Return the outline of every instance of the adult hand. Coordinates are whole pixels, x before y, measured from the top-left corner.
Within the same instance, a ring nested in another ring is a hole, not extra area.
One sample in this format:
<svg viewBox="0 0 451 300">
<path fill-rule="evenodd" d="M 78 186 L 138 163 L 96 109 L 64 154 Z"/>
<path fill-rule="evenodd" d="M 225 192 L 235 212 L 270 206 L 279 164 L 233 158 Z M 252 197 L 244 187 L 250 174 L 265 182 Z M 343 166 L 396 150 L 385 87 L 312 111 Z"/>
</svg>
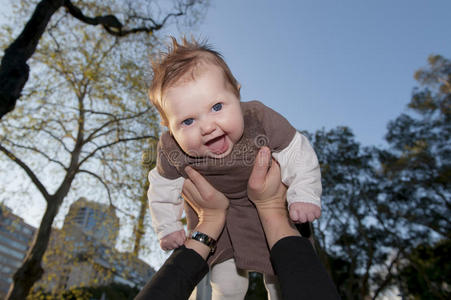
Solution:
<svg viewBox="0 0 451 300">
<path fill-rule="evenodd" d="M 282 238 L 289 236 L 301 236 L 295 228 L 293 224 L 289 219 L 286 201 L 286 187 L 281 181 L 280 167 L 276 161 L 272 160 L 270 150 L 266 147 L 262 147 L 257 155 L 251 175 L 248 184 L 248 196 L 255 205 L 257 209 L 270 250 L 274 244 Z"/>
<path fill-rule="evenodd" d="M 196 230 L 200 231 L 210 236 L 215 239 L 217 239 L 221 232 L 225 223 L 225 218 L 228 206 L 229 206 L 229 200 L 222 193 L 218 191 L 200 174 L 195 170 L 189 166 L 184 169 L 189 178 L 185 180 L 183 187 L 183 195 L 185 199 L 192 207 L 198 215 L 199 221 Z"/>
<path fill-rule="evenodd" d="M 256 206 L 258 210 L 266 210 L 281 209 L 286 212 L 286 205 L 285 196 L 287 188 L 285 186 L 281 181 L 280 165 L 271 158 L 271 154 L 269 148 L 265 147 L 262 147 L 257 155 L 248 183 L 248 195 L 251 200 Z"/>
</svg>

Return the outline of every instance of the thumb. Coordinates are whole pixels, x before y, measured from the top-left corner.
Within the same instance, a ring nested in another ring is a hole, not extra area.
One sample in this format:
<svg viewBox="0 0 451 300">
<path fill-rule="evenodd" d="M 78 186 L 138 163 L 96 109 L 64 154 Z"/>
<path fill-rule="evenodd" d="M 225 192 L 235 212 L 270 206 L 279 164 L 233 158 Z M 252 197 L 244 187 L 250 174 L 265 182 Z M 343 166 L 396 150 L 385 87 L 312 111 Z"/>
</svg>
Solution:
<svg viewBox="0 0 451 300">
<path fill-rule="evenodd" d="M 266 147 L 262 147 L 258 153 L 255 160 L 251 175 L 250 176 L 248 184 L 251 189 L 258 189 L 265 184 L 266 177 L 271 160 L 270 150 Z"/>
</svg>

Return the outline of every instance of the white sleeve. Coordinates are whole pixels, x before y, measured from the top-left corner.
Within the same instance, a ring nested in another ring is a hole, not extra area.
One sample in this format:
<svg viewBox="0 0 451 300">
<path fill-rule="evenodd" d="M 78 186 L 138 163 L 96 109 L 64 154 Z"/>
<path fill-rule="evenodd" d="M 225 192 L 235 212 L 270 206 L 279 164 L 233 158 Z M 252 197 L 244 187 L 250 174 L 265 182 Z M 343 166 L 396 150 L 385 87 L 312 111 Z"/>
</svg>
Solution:
<svg viewBox="0 0 451 300">
<path fill-rule="evenodd" d="M 183 198 L 180 196 L 185 178 L 181 177 L 173 180 L 164 178 L 158 172 L 156 167 L 149 172 L 149 188 L 147 194 L 150 208 L 152 225 L 159 239 L 173 232 L 183 229 L 183 226 L 180 220 L 183 210 Z"/>
<path fill-rule="evenodd" d="M 281 167 L 281 172 L 282 182 L 288 186 L 287 197 L 288 205 L 297 202 L 311 203 L 321 207 L 321 201 L 320 199 L 322 190 L 321 181 L 321 175 L 317 157 L 307 138 L 298 132 L 296 132 L 295 136 L 287 147 L 280 152 L 271 154 L 278 161 Z"/>
</svg>

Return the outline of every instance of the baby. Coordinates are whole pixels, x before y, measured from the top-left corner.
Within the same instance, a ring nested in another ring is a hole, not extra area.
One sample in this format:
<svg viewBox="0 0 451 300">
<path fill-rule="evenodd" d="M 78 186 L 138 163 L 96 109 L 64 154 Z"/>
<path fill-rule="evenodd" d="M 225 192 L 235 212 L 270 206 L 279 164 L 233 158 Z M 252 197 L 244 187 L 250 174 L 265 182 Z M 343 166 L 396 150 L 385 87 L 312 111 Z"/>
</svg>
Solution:
<svg viewBox="0 0 451 300">
<path fill-rule="evenodd" d="M 185 40 L 180 44 L 173 38 L 173 44 L 157 63 L 153 65 L 154 78 L 148 95 L 160 114 L 162 124 L 169 128 L 162 135 L 158 144 L 157 165 L 149 174 L 150 187 L 148 193 L 153 226 L 159 238 L 161 248 L 166 251 L 183 245 L 186 235 L 180 220 L 183 209 L 183 200 L 181 193 L 186 174 L 184 168 L 189 165 L 198 171 L 217 189 L 226 195 L 230 200 L 225 228 L 218 240 L 216 250 L 208 259 L 211 269 L 211 279 L 213 298 L 218 297 L 243 300 L 249 282 L 242 272 L 247 269 L 264 273 L 270 299 L 277 299 L 277 288 L 267 280 L 274 274 L 269 257 L 269 251 L 256 209 L 247 197 L 247 184 L 257 152 L 261 146 L 269 146 L 273 157 L 281 165 L 282 181 L 288 186 L 287 197 L 289 213 L 292 220 L 297 223 L 312 221 L 320 216 L 321 177 L 317 158 L 307 139 L 293 128 L 286 119 L 258 101 L 240 102 L 240 86 L 219 53 L 204 44 Z M 197 216 L 189 206 L 185 205 L 189 231 L 197 225 Z"/>
</svg>

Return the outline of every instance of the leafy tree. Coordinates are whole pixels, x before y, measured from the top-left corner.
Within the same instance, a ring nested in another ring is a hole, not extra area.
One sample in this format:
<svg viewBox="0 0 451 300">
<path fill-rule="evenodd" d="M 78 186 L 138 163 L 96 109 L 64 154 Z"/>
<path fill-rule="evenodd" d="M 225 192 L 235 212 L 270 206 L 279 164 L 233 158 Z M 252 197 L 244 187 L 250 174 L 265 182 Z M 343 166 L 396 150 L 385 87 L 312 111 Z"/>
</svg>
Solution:
<svg viewBox="0 0 451 300">
<path fill-rule="evenodd" d="M 451 273 L 451 264 L 449 260 L 449 254 L 451 251 L 451 242 L 448 238 L 440 241 L 433 245 L 426 243 L 421 244 L 414 248 L 408 257 L 408 264 L 402 267 L 399 273 L 399 277 L 402 284 L 402 290 L 406 292 L 411 299 L 450 299 L 451 295 L 450 283 Z"/>
<path fill-rule="evenodd" d="M 106 299 L 115 300 L 123 300 L 128 299 L 132 300 L 140 291 L 136 288 L 130 287 L 126 285 L 114 283 L 110 285 L 105 286 L 93 287 L 88 287 L 72 288 L 66 291 L 61 291 L 57 293 L 49 293 L 43 290 L 37 290 L 30 294 L 27 298 L 28 300 L 55 299 L 72 299 L 76 300 L 87 299 L 85 300 L 94 299 L 101 299 L 104 294 Z"/>
<path fill-rule="evenodd" d="M 329 131 L 319 130 L 312 136 L 313 146 L 316 150 L 322 171 L 323 191 L 322 201 L 323 205 L 322 217 L 315 223 L 315 238 L 318 244 L 318 254 L 334 280 L 341 295 L 344 299 L 362 299 L 370 297 L 375 298 L 387 285 L 387 276 L 391 276 L 391 249 L 386 247 L 391 241 L 384 232 L 385 228 L 377 221 L 377 209 L 379 194 L 379 178 L 376 171 L 375 149 L 362 147 L 355 139 L 350 129 L 346 127 L 338 127 Z"/>
<path fill-rule="evenodd" d="M 377 298 L 389 288 L 397 285 L 403 294 L 407 289 L 410 294 L 443 298 L 450 283 L 442 280 L 447 276 L 446 269 L 434 269 L 431 264 L 441 260 L 439 254 L 450 239 L 450 181 L 451 175 L 449 142 L 451 133 L 450 113 L 451 109 L 451 62 L 440 56 L 430 56 L 429 67 L 416 72 L 415 77 L 424 87 L 414 89 L 408 113 L 403 113 L 388 125 L 387 141 L 390 147 L 384 150 L 360 147 L 347 127 L 339 127 L 329 131 L 321 130 L 316 132 L 312 139 L 321 164 L 324 190 L 323 195 L 324 208 L 322 218 L 316 222 L 315 231 L 320 257 L 330 272 L 343 298 L 350 299 Z M 441 238 L 441 248 L 432 247 Z M 413 269 L 416 273 L 410 277 L 405 275 Z M 421 289 L 412 292 L 413 286 Z"/>
<path fill-rule="evenodd" d="M 383 187 L 385 194 L 384 201 L 380 203 L 379 209 L 380 217 L 384 221 L 388 234 L 396 237 L 399 245 L 403 245 L 403 256 L 410 266 L 419 266 L 423 263 L 415 253 L 420 250 L 412 250 L 422 245 L 432 245 L 440 239 L 450 240 L 451 224 L 449 217 L 451 213 L 451 150 L 449 143 L 451 136 L 451 62 L 446 58 L 437 55 L 429 57 L 429 66 L 416 72 L 415 77 L 422 87 L 414 89 L 411 101 L 408 105 L 409 111 L 402 114 L 388 125 L 388 131 L 386 138 L 390 148 L 380 152 L 380 159 L 383 169 L 383 174 L 387 179 Z M 423 282 L 433 282 L 431 275 L 426 269 L 418 267 L 416 271 Z M 432 284 L 427 286 L 431 295 L 440 298 L 442 287 Z M 398 268 L 403 269 L 404 263 L 399 263 Z"/>
<path fill-rule="evenodd" d="M 31 2 L 36 5 L 33 13 L 20 34 L 6 49 L 0 65 L 0 119 L 7 113 L 14 109 L 17 99 L 19 99 L 24 86 L 28 79 L 30 69 L 27 62 L 35 51 L 39 41 L 51 21 L 52 17 L 64 7 L 65 11 L 62 17 L 72 17 L 85 24 L 94 26 L 101 25 L 106 32 L 113 36 L 122 37 L 138 33 L 146 33 L 151 35 L 165 27 L 170 19 L 185 16 L 188 22 L 196 18 L 199 12 L 199 4 L 205 2 L 201 0 L 174 0 L 173 10 L 164 14 L 159 6 L 150 1 L 138 0 L 130 1 L 126 0 L 120 1 L 100 1 L 42 0 Z M 161 17 L 155 17 L 159 12 Z"/>
<path fill-rule="evenodd" d="M 17 171 L 12 165 L 18 167 L 29 179 L 46 202 L 47 206 L 33 243 L 22 265 L 14 275 L 7 299 L 24 299 L 33 285 L 42 275 L 41 261 L 48 244 L 53 222 L 64 200 L 73 186 L 92 183 L 92 179 L 105 190 L 111 206 L 124 212 L 136 209 L 132 202 L 118 202 L 122 199 L 140 199 L 137 193 L 142 185 L 141 150 L 150 140 L 155 141 L 158 134 L 157 115 L 146 99 L 148 57 L 158 43 L 158 37 L 148 35 L 146 29 L 139 35 L 127 35 L 123 27 L 120 35 L 112 34 L 113 29 L 106 26 L 106 30 L 101 30 L 72 18 L 67 18 L 67 12 L 54 10 L 52 19 L 37 48 L 33 48 L 31 80 L 25 89 L 16 109 L 0 122 L 0 151 L 9 162 L 6 174 Z M 121 14 L 122 18 L 136 25 L 153 23 L 158 26 L 151 33 L 161 28 L 173 13 L 168 13 L 163 23 L 157 23 L 150 17 L 143 16 L 145 5 L 139 12 L 136 3 L 141 4 L 145 2 L 85 1 L 77 2 L 79 6 L 94 13 L 119 11 L 125 7 L 129 15 Z M 21 1 L 18 5 L 18 16 L 35 2 Z M 9 54 L 19 50 L 9 47 Z M 189 6 L 197 1 L 188 1 Z M 48 4 L 53 1 L 40 1 Z M 62 1 L 67 4 L 72 2 Z"/>
<path fill-rule="evenodd" d="M 440 56 L 430 56 L 429 61 L 429 69 L 419 70 L 414 77 L 424 86 L 423 90 L 416 87 L 409 105 L 410 112 L 402 114 L 388 125 L 388 131 L 386 139 L 390 146 L 389 151 L 381 152 L 381 159 L 384 169 L 384 174 L 391 180 L 392 198 L 394 205 L 390 209 L 392 213 L 401 216 L 404 221 L 418 225 L 407 233 L 409 239 L 419 241 L 429 237 L 437 236 L 451 238 L 451 222 L 449 218 L 451 206 L 450 196 L 451 184 L 451 149 L 448 144 L 451 139 L 451 62 Z"/>
</svg>

